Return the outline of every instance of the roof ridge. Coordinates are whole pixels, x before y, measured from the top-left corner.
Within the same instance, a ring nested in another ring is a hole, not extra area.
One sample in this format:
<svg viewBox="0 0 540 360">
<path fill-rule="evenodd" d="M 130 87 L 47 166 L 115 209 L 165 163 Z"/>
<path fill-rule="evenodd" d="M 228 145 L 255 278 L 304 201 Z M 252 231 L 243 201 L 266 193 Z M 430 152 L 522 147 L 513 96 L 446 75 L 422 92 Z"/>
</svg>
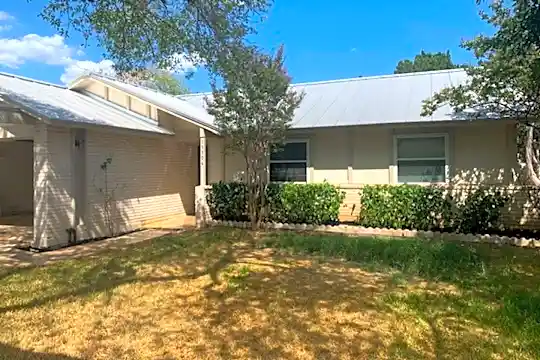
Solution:
<svg viewBox="0 0 540 360">
<path fill-rule="evenodd" d="M 43 85 L 55 87 L 63 89 L 67 89 L 67 87 L 63 85 L 56 84 L 49 82 L 44 81 L 31 78 L 19 75 L 4 72 L 0 72 L 0 76 L 4 76 L 19 79 L 25 81 L 31 82 Z"/>
<path fill-rule="evenodd" d="M 317 85 L 321 84 L 334 83 L 356 81 L 361 81 L 392 78 L 422 76 L 434 74 L 439 74 L 457 72 L 461 72 L 465 71 L 461 68 L 457 68 L 455 69 L 449 69 L 428 71 L 418 72 L 414 72 L 398 74 L 392 74 L 378 75 L 347 78 L 331 80 L 326 80 L 310 82 L 296 83 L 290 85 L 292 86 L 298 86 Z"/>
<path fill-rule="evenodd" d="M 436 74 L 441 74 L 457 72 L 461 72 L 465 71 L 461 68 L 457 68 L 455 69 L 449 69 L 428 71 L 397 74 L 376 75 L 372 76 L 359 77 L 317 81 L 310 82 L 294 83 L 289 86 L 293 87 L 302 86 L 307 86 L 327 84 L 346 82 L 357 81 L 363 81 L 380 79 L 384 79 L 404 77 L 409 77 L 422 76 Z M 182 99 L 182 98 L 200 96 L 212 94 L 212 92 L 201 92 L 197 93 L 193 93 L 181 95 L 177 95 L 176 97 Z"/>
</svg>

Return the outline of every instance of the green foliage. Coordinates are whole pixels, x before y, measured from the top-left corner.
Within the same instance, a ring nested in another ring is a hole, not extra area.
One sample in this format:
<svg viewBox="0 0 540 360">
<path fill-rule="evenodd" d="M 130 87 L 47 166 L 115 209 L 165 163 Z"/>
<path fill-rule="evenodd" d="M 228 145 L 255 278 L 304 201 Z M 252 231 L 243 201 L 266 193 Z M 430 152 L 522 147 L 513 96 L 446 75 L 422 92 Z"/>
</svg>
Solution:
<svg viewBox="0 0 540 360">
<path fill-rule="evenodd" d="M 393 228 L 400 228 L 426 230 L 437 228 L 450 227 L 452 218 L 452 205 L 442 188 L 432 186 L 410 185 L 369 185 L 362 188 L 360 195 L 361 199 L 361 211 L 359 217 L 360 225 L 368 227 Z"/>
<path fill-rule="evenodd" d="M 311 184 L 270 184 L 266 187 L 265 196 L 265 205 L 262 212 L 264 220 L 287 223 L 326 224 L 336 223 L 338 219 L 340 206 L 344 198 L 344 194 L 337 188 L 327 183 Z M 211 214 L 214 219 L 237 221 L 244 221 L 248 219 L 247 208 L 247 185 L 243 183 L 226 183 L 222 182 L 213 185 L 207 199 Z"/>
<path fill-rule="evenodd" d="M 493 191 L 488 188 L 479 188 L 467 196 L 463 201 L 457 202 L 442 188 L 433 186 L 409 185 L 366 185 L 360 193 L 361 205 L 358 221 L 360 225 L 369 227 L 395 228 L 424 230 L 445 229 L 465 233 L 485 233 L 498 228 L 501 216 L 501 211 L 509 199 L 497 191 Z"/>
<path fill-rule="evenodd" d="M 501 216 L 501 210 L 506 204 L 509 199 L 498 191 L 491 191 L 488 189 L 478 189 L 466 198 L 459 208 L 457 228 L 459 232 L 466 233 L 484 233 L 498 228 Z"/>
<path fill-rule="evenodd" d="M 160 68 L 170 68 L 181 62 L 177 54 L 190 54 L 191 60 L 204 59 L 206 64 L 212 64 L 220 54 L 224 53 L 231 42 L 241 41 L 245 36 L 254 32 L 254 24 L 260 21 L 271 4 L 271 0 L 178 0 L 174 1 L 154 0 L 47 0 L 41 16 L 63 35 L 68 36 L 75 32 L 79 33 L 86 41 L 95 36 L 99 45 L 115 63 L 118 70 L 143 69 L 149 64 L 155 64 Z"/>
<path fill-rule="evenodd" d="M 251 271 L 248 265 L 244 265 L 239 267 L 237 266 L 229 266 L 223 270 L 222 275 L 226 282 L 228 287 L 233 290 L 238 290 L 240 291 L 245 289 L 247 285 L 246 281 L 250 274 Z"/>
<path fill-rule="evenodd" d="M 420 276 L 431 279 L 448 280 L 457 278 L 462 274 L 479 273 L 483 270 L 483 261 L 473 247 L 469 247 L 456 243 L 437 241 L 428 241 L 417 239 L 401 239 L 366 237 L 352 237 L 328 235 L 313 235 L 307 236 L 295 233 L 279 233 L 268 237 L 264 241 L 264 246 L 273 248 L 286 249 L 298 253 L 307 253 L 320 255 L 326 257 L 337 257 L 356 262 L 378 270 L 393 269 L 408 275 Z"/>
<path fill-rule="evenodd" d="M 212 218 L 221 220 L 240 221 L 246 221 L 246 208 L 247 204 L 246 200 L 247 190 L 245 183 L 235 182 L 220 182 L 213 185 L 211 190 L 208 195 L 207 200 L 210 210 Z"/>
<path fill-rule="evenodd" d="M 275 209 L 273 216 L 270 220 L 289 223 L 322 224 L 329 224 L 338 222 L 339 210 L 344 198 L 344 194 L 334 186 L 328 183 L 318 183 L 316 184 L 285 184 L 280 187 L 279 196 L 274 203 Z"/>
<path fill-rule="evenodd" d="M 144 70 L 130 71 L 117 74 L 117 78 L 121 81 L 136 85 L 139 85 L 172 95 L 181 95 L 189 92 L 180 79 L 176 77 L 168 71 L 160 69 L 142 69 Z"/>
<path fill-rule="evenodd" d="M 282 144 L 296 109 L 299 105 L 303 96 L 290 88 L 290 79 L 284 67 L 284 54 L 282 46 L 274 56 L 266 55 L 255 47 L 237 44 L 228 48 L 228 52 L 219 58 L 214 69 L 223 82 L 223 87 L 218 86 L 219 80 L 215 77 L 212 82 L 212 98 L 206 98 L 209 114 L 214 116 L 214 123 L 225 138 L 227 150 L 242 155 L 246 163 L 247 202 L 248 214 L 253 228 L 257 227 L 264 215 L 261 211 L 264 207 L 264 196 L 267 180 L 268 159 L 275 147 Z"/>
<path fill-rule="evenodd" d="M 416 55 L 413 61 L 407 59 L 399 61 L 394 72 L 395 74 L 412 73 L 417 72 L 439 70 L 459 68 L 464 67 L 464 65 L 457 65 L 452 62 L 451 56 L 449 50 L 445 53 L 441 52 L 433 53 L 428 53 L 422 50 L 420 54 Z"/>
<path fill-rule="evenodd" d="M 538 92 L 540 85 L 540 2 L 528 0 L 516 0 L 512 1 L 491 1 L 488 11 L 481 12 L 481 17 L 496 30 L 492 36 L 480 35 L 473 39 L 462 43 L 462 47 L 473 52 L 480 66 L 467 68 L 468 81 L 460 85 L 446 88 L 424 101 L 422 116 L 431 116 L 440 106 L 449 105 L 457 115 L 466 118 L 500 118 L 515 119 L 519 121 L 518 143 L 520 160 L 526 162 L 530 179 L 536 186 L 540 186 L 540 174 L 538 170 L 540 151 L 538 124 L 540 117 L 540 99 Z M 523 158 L 524 147 L 530 153 Z M 523 127 L 527 127 L 528 131 L 523 132 Z"/>
</svg>

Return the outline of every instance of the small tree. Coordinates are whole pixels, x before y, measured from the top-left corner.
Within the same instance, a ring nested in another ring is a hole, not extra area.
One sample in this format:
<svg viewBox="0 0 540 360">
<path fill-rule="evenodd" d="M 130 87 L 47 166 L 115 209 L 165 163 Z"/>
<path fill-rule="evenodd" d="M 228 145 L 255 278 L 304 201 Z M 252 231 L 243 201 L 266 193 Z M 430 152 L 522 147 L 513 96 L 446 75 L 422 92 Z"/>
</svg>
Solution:
<svg viewBox="0 0 540 360">
<path fill-rule="evenodd" d="M 227 140 L 227 150 L 242 154 L 246 164 L 246 172 L 248 213 L 253 229 L 258 228 L 265 208 L 265 193 L 268 180 L 268 162 L 271 152 L 282 144 L 295 111 L 304 96 L 289 89 L 290 79 L 284 67 L 283 47 L 280 47 L 275 56 L 269 56 L 252 47 L 237 45 L 220 58 L 216 72 L 221 75 L 223 87 L 219 87 L 216 79 L 212 80 L 213 99 L 207 98 L 209 111 L 215 118 L 215 123 Z"/>
<path fill-rule="evenodd" d="M 475 52 L 479 66 L 467 68 L 468 81 L 461 85 L 444 89 L 425 101 L 422 115 L 431 115 L 436 109 L 445 104 L 449 104 L 455 112 L 471 118 L 499 118 L 516 119 L 518 123 L 518 134 L 519 158 L 525 162 L 529 178 L 534 185 L 540 186 L 540 149 L 537 138 L 540 134 L 538 122 L 540 118 L 540 2 L 530 0 L 512 0 L 509 8 L 506 2 L 496 0 L 490 3 L 490 12 L 481 12 L 481 17 L 497 29 L 493 36 L 480 35 L 474 39 L 463 43 L 462 47 Z"/>
</svg>

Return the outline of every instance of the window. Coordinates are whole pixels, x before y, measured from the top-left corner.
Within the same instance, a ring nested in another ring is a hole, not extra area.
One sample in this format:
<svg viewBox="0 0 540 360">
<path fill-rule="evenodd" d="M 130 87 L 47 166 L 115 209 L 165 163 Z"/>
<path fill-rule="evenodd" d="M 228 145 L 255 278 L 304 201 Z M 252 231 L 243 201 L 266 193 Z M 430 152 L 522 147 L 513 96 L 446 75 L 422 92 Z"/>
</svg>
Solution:
<svg viewBox="0 0 540 360">
<path fill-rule="evenodd" d="M 395 149 L 397 170 L 397 179 L 398 183 L 430 183 L 445 182 L 447 179 L 448 160 L 447 159 L 447 135 L 433 135 L 402 136 L 397 136 L 395 140 Z"/>
<path fill-rule="evenodd" d="M 270 159 L 270 182 L 307 182 L 308 148 L 307 141 L 291 141 L 286 143 L 279 149 L 272 153 Z"/>
</svg>

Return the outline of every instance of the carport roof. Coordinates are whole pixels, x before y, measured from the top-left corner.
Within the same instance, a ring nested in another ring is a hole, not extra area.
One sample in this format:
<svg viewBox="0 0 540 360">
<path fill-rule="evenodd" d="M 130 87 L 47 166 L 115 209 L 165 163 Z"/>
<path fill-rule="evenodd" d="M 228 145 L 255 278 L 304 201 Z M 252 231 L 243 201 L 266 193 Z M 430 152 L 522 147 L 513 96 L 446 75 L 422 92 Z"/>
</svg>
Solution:
<svg viewBox="0 0 540 360">
<path fill-rule="evenodd" d="M 0 97 L 15 107 L 39 119 L 61 122 L 69 126 L 99 126 L 163 134 L 172 135 L 173 133 L 161 127 L 153 120 L 133 113 L 98 98 L 84 95 L 61 86 L 14 75 L 0 72 Z"/>
</svg>

